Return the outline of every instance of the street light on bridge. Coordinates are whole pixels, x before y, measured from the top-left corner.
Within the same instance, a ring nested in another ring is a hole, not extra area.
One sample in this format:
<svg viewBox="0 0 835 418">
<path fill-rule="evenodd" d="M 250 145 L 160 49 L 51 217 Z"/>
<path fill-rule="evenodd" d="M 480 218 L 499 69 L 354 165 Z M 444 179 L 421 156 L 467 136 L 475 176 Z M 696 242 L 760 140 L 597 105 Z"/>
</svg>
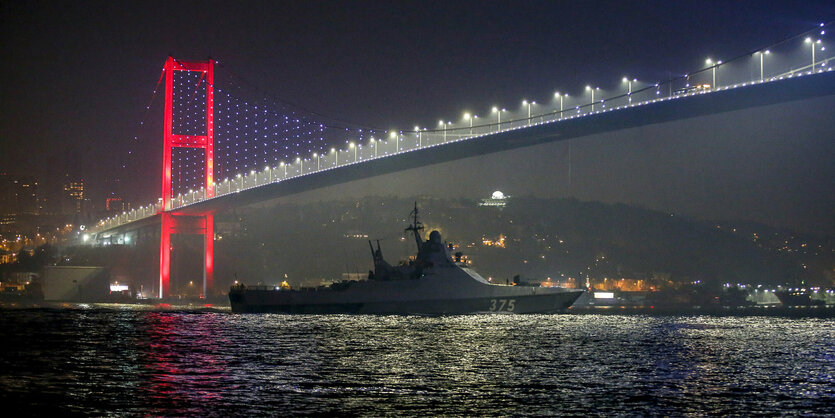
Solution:
<svg viewBox="0 0 835 418">
<path fill-rule="evenodd" d="M 422 137 L 421 132 L 419 126 L 415 126 L 414 129 L 417 134 L 419 142 L 418 148 L 422 147 Z"/>
<path fill-rule="evenodd" d="M 759 54 L 760 58 L 760 82 L 764 81 L 764 70 L 763 72 L 764 66 L 764 56 L 770 54 L 770 50 L 766 50 L 764 51 L 759 51 L 755 54 Z"/>
<path fill-rule="evenodd" d="M 349 148 L 354 149 L 354 157 L 355 157 L 354 161 L 356 164 L 357 160 L 357 149 L 358 147 L 352 142 L 349 143 Z"/>
<path fill-rule="evenodd" d="M 527 111 L 528 117 L 528 124 L 529 126 L 532 122 L 531 117 L 531 111 L 532 105 L 535 105 L 536 103 L 535 101 L 529 102 L 527 100 L 523 100 L 522 104 L 526 106 L 527 106 L 528 113 Z"/>
<path fill-rule="evenodd" d="M 628 85 L 628 90 L 627 94 L 628 98 L 628 102 L 631 106 L 632 100 L 632 96 L 631 98 L 632 90 L 632 84 L 633 82 L 637 82 L 637 79 L 630 79 L 624 76 L 622 81 Z"/>
<path fill-rule="evenodd" d="M 335 162 L 334 166 L 338 166 L 338 152 L 336 152 L 335 148 L 331 148 L 330 153 L 335 154 Z"/>
<path fill-rule="evenodd" d="M 591 112 L 594 112 L 594 102 L 595 104 L 594 94 L 595 90 L 600 90 L 600 88 L 598 87 L 593 88 L 589 85 L 586 86 L 586 91 L 590 91 L 591 93 Z"/>
<path fill-rule="evenodd" d="M 714 90 L 716 89 L 716 70 L 718 66 L 722 64 L 721 60 L 717 61 L 714 63 L 711 58 L 707 58 L 706 60 L 706 64 L 708 65 L 712 65 L 712 84 L 711 89 Z"/>
<path fill-rule="evenodd" d="M 815 62 L 815 54 L 816 44 L 820 44 L 823 42 L 819 39 L 815 40 L 817 41 L 812 41 L 812 38 L 808 37 L 806 37 L 804 42 L 810 44 L 811 48 L 811 71 L 814 72 Z"/>
<path fill-rule="evenodd" d="M 499 109 L 496 107 L 492 107 L 492 112 L 497 114 L 497 131 L 501 131 L 501 113 L 506 111 L 506 109 L 502 108 L 503 109 Z"/>
<path fill-rule="evenodd" d="M 468 113 L 464 113 L 463 117 L 464 119 L 469 121 L 469 135 L 472 136 L 473 134 L 473 119 L 478 117 L 477 116 L 473 116 Z"/>
<path fill-rule="evenodd" d="M 391 131 L 389 137 L 390 135 L 390 138 L 395 140 L 395 153 L 398 152 L 399 152 L 399 136 L 398 136 L 396 131 Z"/>
<path fill-rule="evenodd" d="M 313 157 L 317 159 L 317 171 L 321 170 L 320 169 L 320 164 L 321 156 L 317 153 L 313 153 Z"/>
<path fill-rule="evenodd" d="M 370 143 L 373 145 L 374 149 L 374 157 L 376 158 L 378 155 L 378 147 L 377 142 L 373 136 L 371 137 L 370 138 Z"/>
<path fill-rule="evenodd" d="M 443 141 L 446 142 L 446 135 L 447 125 L 443 120 L 439 120 L 439 125 L 441 125 L 443 130 Z"/>
<path fill-rule="evenodd" d="M 560 108 L 559 119 L 562 119 L 563 113 L 563 101 L 564 97 L 568 97 L 570 95 L 566 94 L 560 94 L 560 92 L 556 92 L 555 95 L 556 98 L 559 98 Z"/>
</svg>

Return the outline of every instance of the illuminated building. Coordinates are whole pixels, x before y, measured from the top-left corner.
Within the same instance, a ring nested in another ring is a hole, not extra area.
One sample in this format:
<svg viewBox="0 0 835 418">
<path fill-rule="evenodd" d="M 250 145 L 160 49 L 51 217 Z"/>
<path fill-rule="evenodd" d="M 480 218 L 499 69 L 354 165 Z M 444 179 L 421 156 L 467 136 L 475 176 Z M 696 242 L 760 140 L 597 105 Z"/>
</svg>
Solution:
<svg viewBox="0 0 835 418">
<path fill-rule="evenodd" d="M 63 213 L 68 215 L 73 214 L 78 214 L 82 212 L 84 199 L 84 179 L 72 180 L 68 179 L 64 185 L 64 200 Z"/>
<path fill-rule="evenodd" d="M 32 215 L 37 215 L 41 213 L 42 209 L 42 202 L 39 195 L 38 188 L 38 181 L 32 178 L 20 177 L 22 178 L 16 178 L 4 173 L 0 174 L 0 215 L 19 215 L 23 214 Z"/>
<path fill-rule="evenodd" d="M 106 178 L 105 182 L 107 189 L 107 196 L 105 200 L 105 208 L 108 213 L 120 213 L 129 209 L 128 205 L 126 205 L 119 192 L 120 180 L 116 177 Z"/>
<path fill-rule="evenodd" d="M 510 196 L 505 195 L 502 191 L 494 191 L 490 198 L 480 200 L 479 205 L 480 206 L 497 207 L 502 208 L 506 206 L 506 201 Z"/>
<path fill-rule="evenodd" d="M 486 238 L 482 238 L 482 244 L 485 246 L 491 246 L 501 248 L 505 248 L 505 243 L 506 237 L 502 234 L 500 234 L 498 238 L 495 240 L 491 240 Z"/>
<path fill-rule="evenodd" d="M 117 213 L 125 211 L 126 206 L 122 199 L 118 197 L 107 197 L 106 200 L 106 211 L 109 212 L 117 212 Z"/>
</svg>

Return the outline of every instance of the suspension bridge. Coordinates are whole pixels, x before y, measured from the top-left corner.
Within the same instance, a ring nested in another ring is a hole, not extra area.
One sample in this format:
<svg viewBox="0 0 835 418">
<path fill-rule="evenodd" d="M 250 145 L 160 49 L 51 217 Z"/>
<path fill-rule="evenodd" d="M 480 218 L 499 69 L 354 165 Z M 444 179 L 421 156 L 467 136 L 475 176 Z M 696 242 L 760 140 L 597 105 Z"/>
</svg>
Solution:
<svg viewBox="0 0 835 418">
<path fill-rule="evenodd" d="M 662 82 L 647 83 L 625 76 L 615 92 L 588 85 L 578 96 L 556 92 L 548 104 L 525 100 L 516 111 L 494 106 L 481 117 L 469 112 L 455 122 L 441 120 L 436 127 L 386 131 L 322 123 L 308 116 L 276 110 L 235 98 L 215 85 L 215 61 L 184 61 L 168 56 L 157 87 L 164 81 L 162 180 L 159 200 L 103 220 L 91 227 L 83 242 L 96 245 L 127 244 L 138 229 L 159 227 L 159 279 L 157 293 L 161 299 L 170 295 L 172 234 L 195 234 L 203 236 L 203 296 L 213 287 L 214 255 L 214 213 L 323 187 L 399 171 L 613 131 L 782 103 L 835 95 L 835 76 L 822 38 L 826 32 L 822 29 L 725 61 L 707 59 L 705 68 Z"/>
</svg>

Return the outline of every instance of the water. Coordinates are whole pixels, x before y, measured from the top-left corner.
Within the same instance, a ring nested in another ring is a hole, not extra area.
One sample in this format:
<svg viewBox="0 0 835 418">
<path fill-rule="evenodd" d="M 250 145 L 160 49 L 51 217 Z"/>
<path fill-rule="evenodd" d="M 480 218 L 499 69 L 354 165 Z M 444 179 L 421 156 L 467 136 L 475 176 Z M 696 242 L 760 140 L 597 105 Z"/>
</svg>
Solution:
<svg viewBox="0 0 835 418">
<path fill-rule="evenodd" d="M 84 414 L 229 416 L 309 414 L 369 415 L 562 415 L 809 414 L 835 414 L 835 320 L 756 317 L 568 315 L 487 315 L 438 317 L 237 315 L 222 311 L 156 311 L 126 306 L 114 308 L 86 308 L 1 311 L 0 403 L 14 414 L 79 413 Z"/>
</svg>

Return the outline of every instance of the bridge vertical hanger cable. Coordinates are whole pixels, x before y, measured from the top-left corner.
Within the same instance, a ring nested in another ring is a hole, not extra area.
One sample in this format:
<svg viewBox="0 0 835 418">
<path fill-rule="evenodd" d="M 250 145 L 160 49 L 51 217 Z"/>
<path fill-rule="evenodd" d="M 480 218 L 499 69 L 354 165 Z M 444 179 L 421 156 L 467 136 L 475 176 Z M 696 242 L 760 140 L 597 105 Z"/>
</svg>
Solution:
<svg viewBox="0 0 835 418">
<path fill-rule="evenodd" d="M 220 62 L 218 65 L 243 84 L 255 90 L 262 95 L 264 100 L 269 100 L 281 107 L 292 109 L 296 109 L 304 113 L 319 117 L 324 121 L 328 121 L 335 122 L 335 124 L 323 123 L 327 128 L 355 130 L 360 129 L 370 131 L 377 133 L 383 133 L 387 131 L 386 129 L 370 127 L 359 124 L 343 121 L 317 112 L 300 105 L 281 99 L 277 99 L 270 93 L 245 79 Z"/>
</svg>

